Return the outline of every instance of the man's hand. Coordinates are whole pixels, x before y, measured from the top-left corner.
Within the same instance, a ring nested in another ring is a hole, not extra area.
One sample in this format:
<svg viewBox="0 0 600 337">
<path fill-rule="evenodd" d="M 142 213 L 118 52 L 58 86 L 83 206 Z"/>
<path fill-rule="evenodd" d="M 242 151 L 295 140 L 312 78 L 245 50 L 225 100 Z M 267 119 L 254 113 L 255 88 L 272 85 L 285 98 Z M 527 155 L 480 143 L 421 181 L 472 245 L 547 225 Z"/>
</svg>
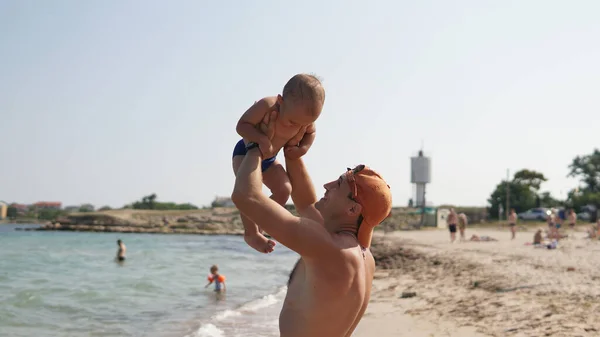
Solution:
<svg viewBox="0 0 600 337">
<path fill-rule="evenodd" d="M 278 117 L 278 111 L 272 111 L 268 114 L 266 114 L 259 126 L 259 130 L 267 137 L 258 143 L 263 159 L 269 158 L 275 155 L 271 141 L 274 135 L 275 131 L 275 123 Z"/>
</svg>

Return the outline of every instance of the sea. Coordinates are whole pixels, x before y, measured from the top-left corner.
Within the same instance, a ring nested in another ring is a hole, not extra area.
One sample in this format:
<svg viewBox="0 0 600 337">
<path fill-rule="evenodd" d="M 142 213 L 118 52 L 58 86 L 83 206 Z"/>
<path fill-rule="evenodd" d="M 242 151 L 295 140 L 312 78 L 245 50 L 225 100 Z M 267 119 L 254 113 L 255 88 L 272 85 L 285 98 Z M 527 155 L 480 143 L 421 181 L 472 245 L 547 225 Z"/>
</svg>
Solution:
<svg viewBox="0 0 600 337">
<path fill-rule="evenodd" d="M 19 231 L 15 229 L 25 225 L 0 225 L 0 336 L 20 337 L 117 336 L 196 337 L 279 336 L 278 320 L 289 274 L 298 258 L 296 253 L 278 243 L 273 253 L 267 255 L 259 253 L 248 247 L 241 236 L 218 236 L 106 233 L 47 231 Z M 220 273 L 226 277 L 227 293 L 220 295 L 214 291 L 214 284 L 205 289 L 210 266 L 214 264 L 218 265 Z M 127 259 L 121 263 L 115 261 L 118 238 L 127 246 Z"/>
</svg>

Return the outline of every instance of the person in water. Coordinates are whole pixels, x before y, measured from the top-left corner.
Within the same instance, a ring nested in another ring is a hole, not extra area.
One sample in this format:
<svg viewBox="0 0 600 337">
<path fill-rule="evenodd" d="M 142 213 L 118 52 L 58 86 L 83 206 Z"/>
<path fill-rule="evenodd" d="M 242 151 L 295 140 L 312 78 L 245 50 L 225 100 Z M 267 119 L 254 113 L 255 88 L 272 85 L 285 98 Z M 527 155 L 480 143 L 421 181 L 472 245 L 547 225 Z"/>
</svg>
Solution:
<svg viewBox="0 0 600 337">
<path fill-rule="evenodd" d="M 119 239 L 117 241 L 118 248 L 119 246 L 116 259 L 119 261 L 124 261 L 125 259 L 126 251 L 126 247 L 124 243 Z"/>
<path fill-rule="evenodd" d="M 210 269 L 210 273 L 207 279 L 208 279 L 208 284 L 206 284 L 205 288 L 209 287 L 208 286 L 214 282 L 215 286 L 215 291 L 218 292 L 226 291 L 225 279 L 224 275 L 219 274 L 217 265 L 213 265 Z"/>
</svg>

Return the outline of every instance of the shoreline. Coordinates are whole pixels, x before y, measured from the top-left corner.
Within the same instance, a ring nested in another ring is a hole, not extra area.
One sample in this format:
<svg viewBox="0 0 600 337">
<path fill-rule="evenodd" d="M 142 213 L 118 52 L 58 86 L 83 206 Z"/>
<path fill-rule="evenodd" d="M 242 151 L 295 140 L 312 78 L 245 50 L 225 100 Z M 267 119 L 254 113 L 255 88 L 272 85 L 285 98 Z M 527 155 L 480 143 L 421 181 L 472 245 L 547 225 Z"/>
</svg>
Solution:
<svg viewBox="0 0 600 337">
<path fill-rule="evenodd" d="M 353 336 L 364 337 L 376 335 L 406 337 L 455 336 L 475 337 L 490 336 L 597 336 L 600 332 L 600 324 L 595 313 L 600 312 L 600 288 L 596 285 L 600 277 L 600 242 L 586 239 L 582 228 L 567 231 L 569 238 L 561 240 L 557 249 L 538 249 L 525 243 L 532 241 L 534 230 L 517 232 L 516 240 L 510 240 L 510 231 L 467 227 L 466 238 L 473 234 L 490 236 L 499 240 L 495 242 L 463 242 L 449 243 L 448 230 L 400 232 L 375 235 L 373 249 L 377 267 L 370 304 Z"/>
</svg>

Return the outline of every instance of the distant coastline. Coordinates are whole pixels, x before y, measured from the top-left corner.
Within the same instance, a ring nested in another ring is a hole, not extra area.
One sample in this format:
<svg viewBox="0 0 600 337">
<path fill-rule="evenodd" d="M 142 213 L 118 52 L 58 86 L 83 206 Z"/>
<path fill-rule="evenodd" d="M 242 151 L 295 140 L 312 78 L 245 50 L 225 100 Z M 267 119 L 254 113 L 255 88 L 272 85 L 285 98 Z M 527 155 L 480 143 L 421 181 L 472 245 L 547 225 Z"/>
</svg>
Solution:
<svg viewBox="0 0 600 337">
<path fill-rule="evenodd" d="M 139 233 L 172 234 L 217 235 L 243 235 L 243 227 L 238 210 L 234 207 L 213 207 L 213 208 L 189 210 L 166 210 L 124 209 L 73 213 L 59 217 L 53 221 L 34 219 L 18 218 L 14 220 L 4 220 L 0 223 L 25 224 L 39 224 L 39 227 L 19 228 L 15 230 L 38 231 L 61 231 Z M 375 230 L 386 232 L 417 229 L 420 223 L 421 215 L 417 213 L 418 209 L 403 207 L 394 207 L 390 216 Z M 470 214 L 471 219 L 481 217 L 484 209 L 474 209 Z M 426 215 L 429 228 L 436 217 L 435 213 Z M 483 225 L 494 225 L 495 222 L 487 223 L 481 220 L 475 221 L 470 226 Z M 287 206 L 289 210 L 295 214 L 294 206 Z"/>
<path fill-rule="evenodd" d="M 171 210 L 167 211 L 151 210 L 135 210 L 131 209 L 111 210 L 96 212 L 74 213 L 67 216 L 61 217 L 52 222 L 46 221 L 38 228 L 28 228 L 23 230 L 48 231 L 70 231 L 103 232 L 140 233 L 174 234 L 219 235 L 243 235 L 243 227 L 237 209 L 233 208 L 214 208 L 198 210 Z"/>
</svg>

